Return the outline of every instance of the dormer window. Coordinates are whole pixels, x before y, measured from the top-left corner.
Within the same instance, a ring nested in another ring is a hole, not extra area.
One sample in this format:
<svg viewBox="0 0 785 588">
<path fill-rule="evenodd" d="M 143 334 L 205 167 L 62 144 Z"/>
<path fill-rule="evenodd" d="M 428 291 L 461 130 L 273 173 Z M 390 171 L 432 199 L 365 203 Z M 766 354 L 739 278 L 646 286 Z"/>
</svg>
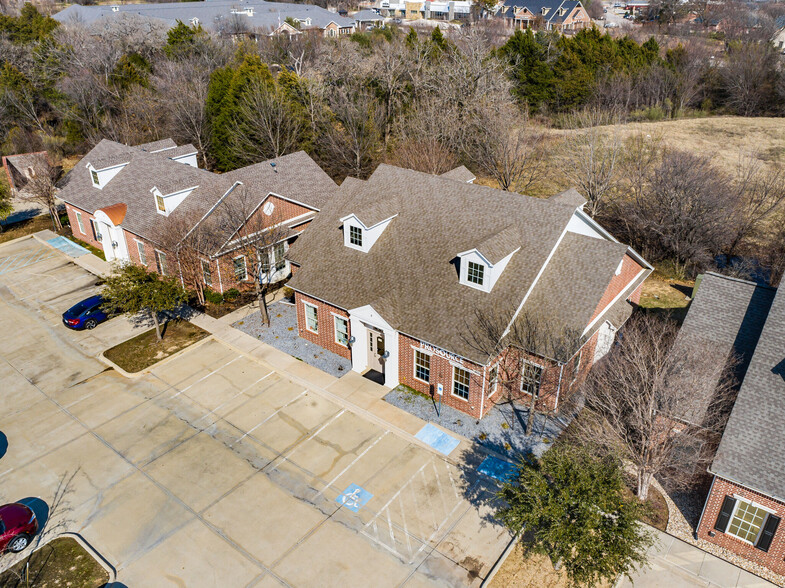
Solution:
<svg viewBox="0 0 785 588">
<path fill-rule="evenodd" d="M 91 170 L 91 175 L 93 184 L 96 186 L 100 186 L 99 176 L 98 175 L 97 171 L 93 170 Z"/>
<path fill-rule="evenodd" d="M 351 244 L 362 248 L 363 240 L 362 229 L 353 225 L 349 227 L 349 240 Z"/>
<path fill-rule="evenodd" d="M 160 194 L 156 194 L 155 196 L 157 208 L 160 212 L 166 212 L 166 208 L 165 203 L 163 198 Z"/>
<path fill-rule="evenodd" d="M 191 192 L 193 192 L 198 186 L 188 188 L 174 192 L 164 193 L 154 186 L 150 191 L 154 197 L 156 209 L 157 213 L 162 215 L 167 216 L 179 206 Z"/>
<path fill-rule="evenodd" d="M 485 266 L 482 264 L 470 261 L 469 260 L 467 270 L 467 280 L 472 283 L 483 286 L 484 282 Z"/>
</svg>

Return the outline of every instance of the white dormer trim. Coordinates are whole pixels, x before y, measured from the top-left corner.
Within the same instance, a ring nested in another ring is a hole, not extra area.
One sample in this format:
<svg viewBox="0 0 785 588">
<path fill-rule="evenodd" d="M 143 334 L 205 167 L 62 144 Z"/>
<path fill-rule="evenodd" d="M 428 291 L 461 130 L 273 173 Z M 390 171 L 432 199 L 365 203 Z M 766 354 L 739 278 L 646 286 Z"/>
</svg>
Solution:
<svg viewBox="0 0 785 588">
<path fill-rule="evenodd" d="M 169 216 L 189 194 L 199 186 L 195 186 L 167 194 L 163 194 L 155 185 L 150 191 L 153 195 L 154 199 L 154 204 L 156 208 L 156 212 L 164 216 Z M 161 210 L 159 206 L 161 200 L 165 210 Z"/>
<path fill-rule="evenodd" d="M 92 186 L 96 188 L 101 189 L 122 170 L 129 162 L 126 162 L 119 164 L 99 169 L 96 169 L 89 161 L 85 166 L 88 170 L 90 177 Z M 98 183 L 95 182 L 97 177 Z"/>
<path fill-rule="evenodd" d="M 491 292 L 496 283 L 512 257 L 521 248 L 518 247 L 494 265 L 475 248 L 458 254 L 459 262 L 459 280 L 461 284 L 486 292 Z M 469 280 L 468 273 L 470 262 L 483 266 L 483 284 L 478 284 Z"/>
<path fill-rule="evenodd" d="M 172 157 L 170 157 L 171 160 L 188 165 L 195 168 L 198 168 L 197 151 L 194 152 Z"/>
<path fill-rule="evenodd" d="M 375 243 L 392 220 L 398 215 L 396 214 L 380 222 L 368 227 L 354 214 L 350 214 L 340 219 L 343 225 L 344 246 L 368 253 Z M 361 244 L 356 244 L 352 242 L 352 228 L 360 231 Z"/>
</svg>

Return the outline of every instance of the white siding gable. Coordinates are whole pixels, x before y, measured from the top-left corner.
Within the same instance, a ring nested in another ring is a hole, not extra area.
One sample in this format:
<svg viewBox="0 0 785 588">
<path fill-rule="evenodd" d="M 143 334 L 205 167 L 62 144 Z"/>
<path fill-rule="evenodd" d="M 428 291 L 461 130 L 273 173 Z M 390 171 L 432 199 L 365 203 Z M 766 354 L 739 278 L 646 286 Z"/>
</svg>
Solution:
<svg viewBox="0 0 785 588">
<path fill-rule="evenodd" d="M 344 246 L 365 252 L 369 251 L 395 216 L 395 215 L 370 227 L 366 227 L 359 219 L 356 215 L 352 214 L 340 219 L 343 224 Z M 361 231 L 361 246 L 351 242 L 352 227 Z"/>
<path fill-rule="evenodd" d="M 91 180 L 94 187 L 101 189 L 108 184 L 109 181 L 113 178 L 126 166 L 128 162 L 106 168 L 99 170 L 97 170 L 88 162 L 86 166 L 91 176 Z M 99 183 L 97 185 L 93 176 L 93 172 L 97 173 Z"/>
<path fill-rule="evenodd" d="M 180 156 L 171 158 L 172 160 L 189 165 L 194 168 L 198 168 L 197 152 L 192 152 L 194 153 L 187 154 Z"/>
<path fill-rule="evenodd" d="M 461 284 L 468 286 L 487 292 L 491 292 L 495 284 L 503 272 L 512 257 L 520 248 L 519 247 L 495 264 L 491 264 L 476 248 L 459 254 L 459 280 Z M 483 266 L 483 281 L 482 285 L 470 281 L 468 276 L 469 262 Z"/>
<path fill-rule="evenodd" d="M 164 195 L 160 191 L 157 187 L 153 187 L 150 191 L 153 195 L 154 200 L 153 205 L 156 206 L 156 211 L 160 214 L 167 216 L 178 207 L 177 206 L 184 201 L 187 196 L 195 190 L 198 186 L 194 186 L 183 190 Z M 163 199 L 165 210 L 163 211 L 158 208 L 158 200 L 159 196 Z"/>
</svg>

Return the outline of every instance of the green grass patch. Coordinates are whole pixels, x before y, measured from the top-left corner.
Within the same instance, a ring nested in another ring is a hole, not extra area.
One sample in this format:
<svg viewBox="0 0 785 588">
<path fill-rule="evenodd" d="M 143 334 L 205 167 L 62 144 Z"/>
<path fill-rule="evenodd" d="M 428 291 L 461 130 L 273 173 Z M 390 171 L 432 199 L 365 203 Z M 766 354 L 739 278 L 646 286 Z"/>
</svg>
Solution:
<svg viewBox="0 0 785 588">
<path fill-rule="evenodd" d="M 185 320 L 172 320 L 167 323 L 163 329 L 163 337 L 160 342 L 156 340 L 155 329 L 151 329 L 104 352 L 105 357 L 127 372 L 132 373 L 138 372 L 178 352 L 208 336 L 208 332 Z"/>
<path fill-rule="evenodd" d="M 431 396 L 427 394 L 418 391 L 404 384 L 400 384 L 394 389 L 397 391 L 402 392 L 407 396 L 406 401 L 413 404 L 418 396 L 424 399 L 431 401 L 433 400 Z"/>
<path fill-rule="evenodd" d="M 63 537 L 52 540 L 0 575 L 0 586 L 7 588 L 49 588 L 70 586 L 84 588 L 97 588 L 105 585 L 109 580 L 109 575 L 100 564 L 71 537 Z M 28 576 L 29 582 L 25 579 L 25 564 L 29 564 Z"/>
<path fill-rule="evenodd" d="M 66 235 L 66 238 L 90 251 L 94 255 L 105 261 L 106 261 L 105 256 L 103 250 L 97 248 L 86 242 L 80 240 L 73 236 Z"/>
<path fill-rule="evenodd" d="M 52 221 L 48 213 L 25 220 L 2 225 L 2 232 L 0 232 L 0 243 L 6 242 L 38 232 L 46 229 L 53 230 Z M 61 222 L 65 226 L 68 221 L 67 216 L 64 212 L 60 217 Z"/>
</svg>

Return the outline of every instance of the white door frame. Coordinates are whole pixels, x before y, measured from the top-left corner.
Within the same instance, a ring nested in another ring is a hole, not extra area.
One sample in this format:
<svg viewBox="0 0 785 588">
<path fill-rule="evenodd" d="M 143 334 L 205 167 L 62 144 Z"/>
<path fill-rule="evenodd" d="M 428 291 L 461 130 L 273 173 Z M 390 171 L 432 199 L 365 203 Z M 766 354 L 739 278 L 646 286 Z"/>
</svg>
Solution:
<svg viewBox="0 0 785 588">
<path fill-rule="evenodd" d="M 398 332 L 377 313 L 369 304 L 349 311 L 351 335 L 354 340 L 352 347 L 352 370 L 359 373 L 366 371 L 369 367 L 369 338 L 369 328 L 377 330 L 384 334 L 386 355 L 384 369 L 384 385 L 392 388 L 398 385 L 399 367 L 398 349 L 399 351 Z"/>
</svg>

